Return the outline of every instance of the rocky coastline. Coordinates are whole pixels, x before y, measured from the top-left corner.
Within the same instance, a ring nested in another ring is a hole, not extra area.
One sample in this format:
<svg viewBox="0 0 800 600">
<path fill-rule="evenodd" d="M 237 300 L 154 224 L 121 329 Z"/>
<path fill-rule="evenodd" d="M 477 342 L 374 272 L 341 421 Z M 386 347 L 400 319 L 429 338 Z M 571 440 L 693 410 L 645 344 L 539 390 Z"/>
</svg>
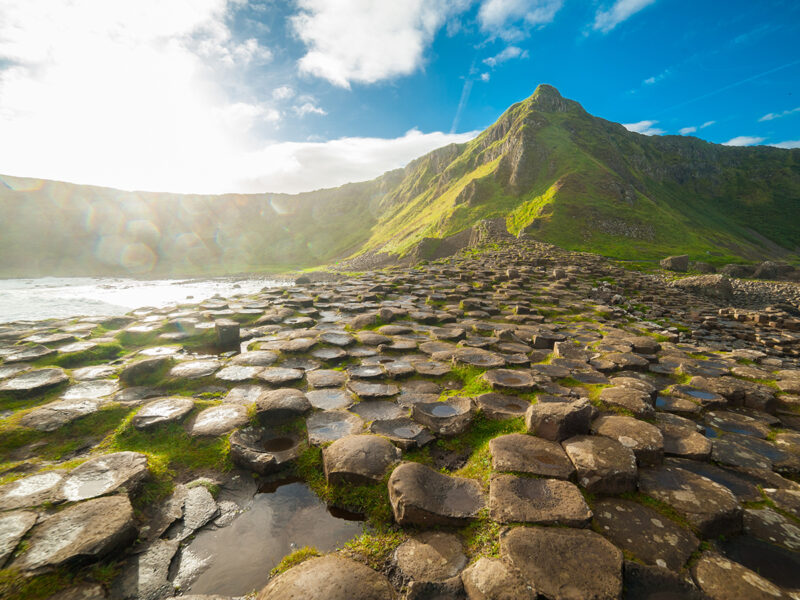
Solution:
<svg viewBox="0 0 800 600">
<path fill-rule="evenodd" d="M 192 583 L 203 568 L 193 569 L 187 547 L 198 532 L 232 526 L 258 487 L 288 479 L 305 482 L 326 504 L 364 518 L 364 533 L 331 553 L 303 547 L 264 569 L 263 585 L 244 597 L 263 599 L 491 599 L 800 598 L 800 283 L 734 279 L 710 273 L 680 277 L 671 271 L 639 273 L 597 255 L 569 252 L 522 237 L 470 247 L 448 258 L 360 273 L 302 277 L 294 286 L 171 308 L 137 310 L 124 317 L 16 323 L 0 327 L 0 597 L 66 600 L 196 598 L 230 600 L 226 595 L 191 596 Z"/>
</svg>

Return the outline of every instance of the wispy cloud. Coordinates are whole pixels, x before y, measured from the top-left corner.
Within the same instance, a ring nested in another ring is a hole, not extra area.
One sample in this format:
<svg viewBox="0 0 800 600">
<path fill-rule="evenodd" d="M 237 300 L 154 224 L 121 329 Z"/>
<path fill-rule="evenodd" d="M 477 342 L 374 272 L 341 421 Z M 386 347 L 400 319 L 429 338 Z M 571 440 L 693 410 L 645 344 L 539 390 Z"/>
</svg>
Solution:
<svg viewBox="0 0 800 600">
<path fill-rule="evenodd" d="M 483 60 L 483 63 L 491 67 L 494 67 L 509 60 L 517 58 L 527 58 L 528 54 L 527 50 L 523 50 L 516 46 L 509 46 L 496 55 Z"/>
<path fill-rule="evenodd" d="M 737 136 L 727 141 L 722 145 L 731 146 L 747 146 L 759 144 L 766 139 L 762 137 L 752 136 Z"/>
<path fill-rule="evenodd" d="M 768 113 L 764 115 L 757 120 L 760 122 L 768 121 L 785 117 L 790 115 L 796 113 L 800 112 L 800 107 L 795 107 L 797 108 L 782 111 L 778 113 Z"/>
<path fill-rule="evenodd" d="M 649 136 L 656 135 L 661 135 L 666 132 L 662 129 L 654 127 L 658 122 L 654 120 L 644 120 L 639 122 L 633 123 L 622 124 L 627 130 Z"/>
<path fill-rule="evenodd" d="M 469 132 L 458 134 L 448 134 L 440 132 L 423 133 L 413 128 L 401 137 L 388 139 L 378 138 L 348 137 L 322 142 L 287 142 L 270 145 L 261 150 L 240 158 L 241 180 L 237 190 L 244 192 L 274 191 L 291 193 L 341 185 L 348 182 L 368 180 L 387 171 L 404 166 L 412 160 L 430 151 L 451 143 L 463 143 L 475 137 L 480 132 Z"/>
<path fill-rule="evenodd" d="M 482 31 L 509 40 L 516 40 L 524 37 L 526 29 L 533 27 L 539 27 L 552 22 L 563 4 L 563 0 L 484 0 L 478 12 L 478 22 Z"/>
<path fill-rule="evenodd" d="M 657 0 L 616 0 L 613 5 L 605 9 L 599 9 L 596 13 L 593 28 L 604 33 L 608 33 L 621 23 L 648 6 L 654 3 Z"/>
<path fill-rule="evenodd" d="M 327 111 L 318 106 L 311 102 L 306 102 L 293 108 L 294 112 L 300 117 L 302 117 L 308 114 L 327 115 Z"/>
<path fill-rule="evenodd" d="M 786 141 L 773 144 L 769 145 L 779 148 L 789 149 L 800 148 L 800 140 L 789 140 L 791 141 Z"/>
<path fill-rule="evenodd" d="M 646 79 L 641 82 L 645 85 L 653 85 L 668 77 L 671 73 L 670 69 L 666 69 L 659 74 L 650 77 Z"/>
<path fill-rule="evenodd" d="M 417 0 L 405 0 L 401 2 L 350 0 L 297 0 L 299 12 L 290 18 L 291 27 L 308 49 L 299 62 L 300 72 L 324 79 L 339 87 L 349 88 L 352 82 L 368 84 L 410 74 L 422 65 L 425 51 L 436 33 L 445 23 L 448 17 L 466 9 L 469 4 L 466 0 L 444 0 L 434 3 Z"/>
<path fill-rule="evenodd" d="M 703 129 L 710 126 L 715 124 L 717 122 L 712 120 L 711 121 L 707 121 L 698 127 L 699 126 L 690 126 L 682 128 L 678 131 L 682 135 L 687 135 L 698 131 L 698 129 Z"/>
<path fill-rule="evenodd" d="M 273 99 L 280 101 L 290 99 L 295 95 L 295 91 L 292 87 L 287 85 L 283 85 L 273 90 L 272 95 Z"/>
</svg>

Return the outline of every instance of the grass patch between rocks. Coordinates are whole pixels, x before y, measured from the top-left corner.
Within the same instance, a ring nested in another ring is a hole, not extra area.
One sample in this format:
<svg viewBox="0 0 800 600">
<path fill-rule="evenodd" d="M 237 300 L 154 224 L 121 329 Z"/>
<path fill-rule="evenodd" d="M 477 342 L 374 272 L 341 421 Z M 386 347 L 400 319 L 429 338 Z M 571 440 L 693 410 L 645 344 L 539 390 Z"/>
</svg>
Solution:
<svg viewBox="0 0 800 600">
<path fill-rule="evenodd" d="M 278 565 L 271 570 L 270 576 L 274 577 L 283 573 L 291 568 L 300 564 L 313 557 L 321 556 L 320 552 L 315 547 L 305 546 L 294 551 L 283 558 Z"/>
</svg>

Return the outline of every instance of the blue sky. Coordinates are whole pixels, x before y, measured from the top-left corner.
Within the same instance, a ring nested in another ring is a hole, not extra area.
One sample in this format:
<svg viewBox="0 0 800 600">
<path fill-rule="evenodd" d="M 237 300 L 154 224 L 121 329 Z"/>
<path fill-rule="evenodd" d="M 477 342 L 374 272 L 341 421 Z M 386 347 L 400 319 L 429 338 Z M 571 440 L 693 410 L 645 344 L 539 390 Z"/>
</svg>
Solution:
<svg viewBox="0 0 800 600">
<path fill-rule="evenodd" d="M 0 0 L 0 165 L 0 173 L 58 179 L 132 189 L 189 192 L 300 191 L 371 178 L 446 143 L 465 141 L 492 123 L 511 104 L 530 95 L 538 83 L 550 83 L 594 114 L 647 134 L 694 135 L 714 143 L 800 147 L 800 3 L 791 1 L 577 0 L 296 0 L 292 1 L 196 0 Z"/>
</svg>

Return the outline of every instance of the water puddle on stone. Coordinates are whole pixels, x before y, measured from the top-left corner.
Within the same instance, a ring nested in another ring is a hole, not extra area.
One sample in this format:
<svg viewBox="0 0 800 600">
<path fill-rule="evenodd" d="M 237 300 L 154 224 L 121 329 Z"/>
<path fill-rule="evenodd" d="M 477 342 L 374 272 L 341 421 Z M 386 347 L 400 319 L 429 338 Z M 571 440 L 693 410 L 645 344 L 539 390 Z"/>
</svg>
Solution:
<svg viewBox="0 0 800 600">
<path fill-rule="evenodd" d="M 681 391 L 686 394 L 692 397 L 703 400 L 710 400 L 716 398 L 716 394 L 701 390 L 690 388 L 685 388 Z"/>
<path fill-rule="evenodd" d="M 262 487 L 254 497 L 252 504 L 229 525 L 219 529 L 207 529 L 199 532 L 186 549 L 208 565 L 187 590 L 192 594 L 217 594 L 227 596 L 245 595 L 254 590 L 259 590 L 268 582 L 270 570 L 276 566 L 285 555 L 304 546 L 313 546 L 321 552 L 331 551 L 362 532 L 364 527 L 351 513 L 331 512 L 304 482 L 289 481 Z"/>
<path fill-rule="evenodd" d="M 441 404 L 431 408 L 430 412 L 433 416 L 440 417 L 449 417 L 458 414 L 459 410 L 454 407 L 446 404 Z"/>
</svg>

